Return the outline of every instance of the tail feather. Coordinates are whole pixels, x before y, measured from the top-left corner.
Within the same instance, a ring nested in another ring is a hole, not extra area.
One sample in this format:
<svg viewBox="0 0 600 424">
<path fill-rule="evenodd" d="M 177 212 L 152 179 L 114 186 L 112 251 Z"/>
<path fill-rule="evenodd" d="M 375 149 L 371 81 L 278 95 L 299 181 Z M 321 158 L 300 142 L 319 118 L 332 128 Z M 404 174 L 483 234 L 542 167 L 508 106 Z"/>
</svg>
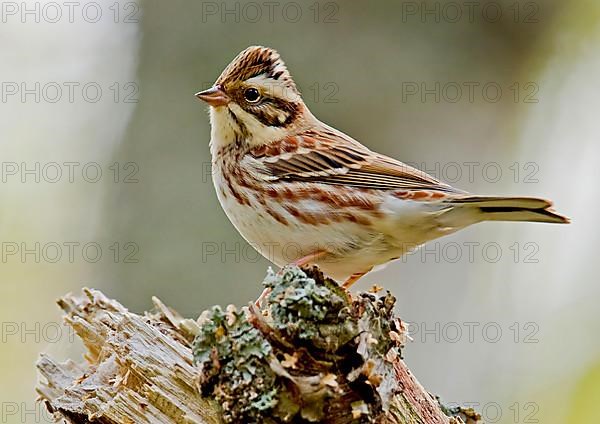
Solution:
<svg viewBox="0 0 600 424">
<path fill-rule="evenodd" d="M 569 223 L 570 219 L 555 212 L 551 208 L 552 202 L 544 199 L 525 197 L 496 197 L 474 196 L 469 196 L 464 198 L 454 199 L 451 202 L 456 205 L 463 205 L 478 208 L 481 214 L 481 221 L 520 221 L 554 223 Z"/>
</svg>

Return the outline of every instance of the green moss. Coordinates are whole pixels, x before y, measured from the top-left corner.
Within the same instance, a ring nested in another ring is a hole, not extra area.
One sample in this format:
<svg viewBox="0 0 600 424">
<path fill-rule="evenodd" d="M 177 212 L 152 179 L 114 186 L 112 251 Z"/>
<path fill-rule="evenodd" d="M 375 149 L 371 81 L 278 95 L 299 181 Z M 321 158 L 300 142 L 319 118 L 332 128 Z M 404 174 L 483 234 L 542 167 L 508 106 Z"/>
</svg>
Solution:
<svg viewBox="0 0 600 424">
<path fill-rule="evenodd" d="M 331 351 L 346 343 L 358 334 L 358 330 L 354 321 L 350 320 L 350 311 L 346 294 L 343 289 L 334 282 L 317 274 L 317 279 L 309 277 L 304 271 L 296 267 L 289 267 L 281 274 L 276 274 L 270 269 L 264 282 L 265 287 L 271 289 L 267 302 L 270 318 L 274 328 L 284 333 L 288 339 L 301 343 L 305 341 L 318 348 Z"/>
<path fill-rule="evenodd" d="M 214 395 L 223 409 L 223 417 L 226 422 L 250 422 L 261 419 L 263 411 L 268 411 L 277 404 L 277 394 L 279 387 L 275 375 L 268 366 L 268 359 L 272 352 L 272 348 L 259 331 L 248 322 L 244 314 L 232 308 L 224 311 L 216 305 L 210 312 L 204 314 L 200 333 L 193 342 L 194 361 L 200 368 L 200 385 L 204 395 Z"/>
<path fill-rule="evenodd" d="M 261 312 L 246 309 L 243 313 L 230 306 L 226 311 L 217 306 L 202 315 L 200 332 L 193 344 L 194 359 L 200 370 L 199 382 L 203 394 L 213 396 L 222 407 L 224 421 L 228 423 L 245 423 L 370 422 L 386 405 L 396 389 L 393 367 L 387 358 L 392 350 L 398 355 L 400 344 L 397 338 L 390 338 L 391 332 L 401 332 L 398 321 L 394 319 L 392 311 L 395 300 L 390 294 L 380 297 L 369 294 L 360 294 L 352 300 L 348 293 L 333 281 L 326 278 L 315 268 L 286 267 L 280 274 L 269 270 L 264 282 L 265 287 L 271 290 Z"/>
<path fill-rule="evenodd" d="M 482 418 L 480 414 L 476 412 L 473 408 L 466 408 L 459 406 L 454 406 L 450 407 L 443 404 L 439 396 L 436 396 L 436 399 L 443 413 L 449 417 L 454 418 L 460 418 L 461 422 L 468 423 L 478 423 Z"/>
</svg>

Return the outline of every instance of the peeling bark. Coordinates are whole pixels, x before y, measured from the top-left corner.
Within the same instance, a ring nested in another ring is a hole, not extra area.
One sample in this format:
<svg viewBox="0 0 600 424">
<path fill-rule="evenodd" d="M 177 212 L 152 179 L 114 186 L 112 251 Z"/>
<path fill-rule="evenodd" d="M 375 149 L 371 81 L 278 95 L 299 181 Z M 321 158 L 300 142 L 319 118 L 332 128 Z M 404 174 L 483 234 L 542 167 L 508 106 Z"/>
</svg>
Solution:
<svg viewBox="0 0 600 424">
<path fill-rule="evenodd" d="M 240 309 L 215 307 L 196 320 L 185 319 L 154 297 L 155 311 L 142 316 L 130 312 L 119 303 L 92 289 L 83 289 L 83 296 L 67 295 L 58 301 L 66 320 L 87 347 L 84 364 L 58 363 L 42 354 L 37 366 L 43 378 L 36 390 L 51 412 L 68 423 L 194 423 L 203 424 L 248 423 L 301 423 L 318 422 L 330 424 L 361 423 L 414 423 L 475 424 L 480 417 L 470 409 L 447 410 L 417 382 L 400 356 L 407 331 L 402 322 L 393 315 L 394 298 L 388 293 L 382 296 L 369 293 L 350 295 L 314 268 L 289 267 L 277 274 L 270 272 L 264 282 L 270 291 L 261 304 Z"/>
</svg>

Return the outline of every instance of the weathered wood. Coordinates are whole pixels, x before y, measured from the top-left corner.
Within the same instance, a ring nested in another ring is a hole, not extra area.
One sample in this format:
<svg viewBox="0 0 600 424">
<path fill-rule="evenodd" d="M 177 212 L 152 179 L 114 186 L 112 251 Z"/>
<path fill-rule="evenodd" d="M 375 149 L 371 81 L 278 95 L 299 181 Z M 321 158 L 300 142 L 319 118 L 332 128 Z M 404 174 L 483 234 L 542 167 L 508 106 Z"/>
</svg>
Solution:
<svg viewBox="0 0 600 424">
<path fill-rule="evenodd" d="M 178 316 L 165 308 L 157 301 L 158 313 L 142 316 L 131 313 L 115 300 L 109 299 L 97 290 L 83 289 L 83 296 L 67 295 L 58 302 L 65 313 L 65 320 L 82 340 L 87 348 L 86 364 L 79 366 L 70 361 L 60 365 L 45 355 L 39 359 L 38 368 L 46 381 L 39 384 L 37 390 L 52 411 L 72 423 L 98 422 L 103 423 L 165 423 L 169 422 L 209 424 L 220 423 L 216 406 L 209 400 L 199 396 L 194 383 L 197 373 L 192 363 L 191 346 L 192 337 L 184 329 Z"/>
<path fill-rule="evenodd" d="M 477 423 L 478 415 L 466 410 L 447 411 L 419 384 L 400 357 L 406 332 L 400 320 L 392 316 L 393 297 L 368 294 L 349 295 L 315 269 L 288 268 L 282 273 L 269 275 L 265 283 L 272 290 L 260 307 L 252 305 L 239 311 L 232 306 L 203 313 L 198 321 L 186 320 L 154 298 L 156 311 L 142 316 L 130 312 L 119 303 L 92 289 L 83 289 L 83 296 L 67 295 L 58 302 L 65 314 L 65 320 L 82 340 L 87 348 L 84 365 L 69 361 L 60 364 L 42 355 L 37 365 L 43 378 L 36 390 L 51 412 L 68 423 L 183 423 L 216 424 L 229 422 L 292 423 L 319 422 L 333 424 L 371 422 L 390 424 L 409 423 Z"/>
</svg>

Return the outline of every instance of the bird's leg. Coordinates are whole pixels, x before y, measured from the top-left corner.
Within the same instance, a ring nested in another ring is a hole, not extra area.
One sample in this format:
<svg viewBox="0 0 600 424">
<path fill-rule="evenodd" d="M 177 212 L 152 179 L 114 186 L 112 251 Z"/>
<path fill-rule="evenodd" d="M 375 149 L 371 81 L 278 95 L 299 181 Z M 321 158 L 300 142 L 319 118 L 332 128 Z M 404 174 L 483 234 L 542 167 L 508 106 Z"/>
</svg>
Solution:
<svg viewBox="0 0 600 424">
<path fill-rule="evenodd" d="M 346 279 L 342 285 L 343 289 L 348 289 L 356 282 L 362 277 L 366 274 L 371 271 L 372 268 L 369 268 L 367 271 L 355 273 Z"/>
<path fill-rule="evenodd" d="M 260 306 L 262 303 L 271 292 L 271 289 L 269 288 L 264 288 L 260 296 L 256 299 L 254 303 L 257 308 L 260 308 Z"/>
<path fill-rule="evenodd" d="M 300 267 L 304 265 L 306 265 L 323 256 L 327 253 L 327 252 L 323 250 L 319 250 L 319 251 L 312 253 L 297 260 L 293 262 L 293 265 Z"/>
<path fill-rule="evenodd" d="M 293 262 L 291 264 L 300 267 L 308 264 L 312 262 L 320 257 L 324 256 L 327 252 L 323 250 L 318 251 L 310 254 L 300 258 Z M 256 307 L 260 307 L 260 305 L 266 298 L 270 294 L 271 290 L 270 288 L 265 288 L 259 297 L 255 302 Z M 283 271 L 283 267 L 279 272 L 281 273 Z"/>
</svg>

